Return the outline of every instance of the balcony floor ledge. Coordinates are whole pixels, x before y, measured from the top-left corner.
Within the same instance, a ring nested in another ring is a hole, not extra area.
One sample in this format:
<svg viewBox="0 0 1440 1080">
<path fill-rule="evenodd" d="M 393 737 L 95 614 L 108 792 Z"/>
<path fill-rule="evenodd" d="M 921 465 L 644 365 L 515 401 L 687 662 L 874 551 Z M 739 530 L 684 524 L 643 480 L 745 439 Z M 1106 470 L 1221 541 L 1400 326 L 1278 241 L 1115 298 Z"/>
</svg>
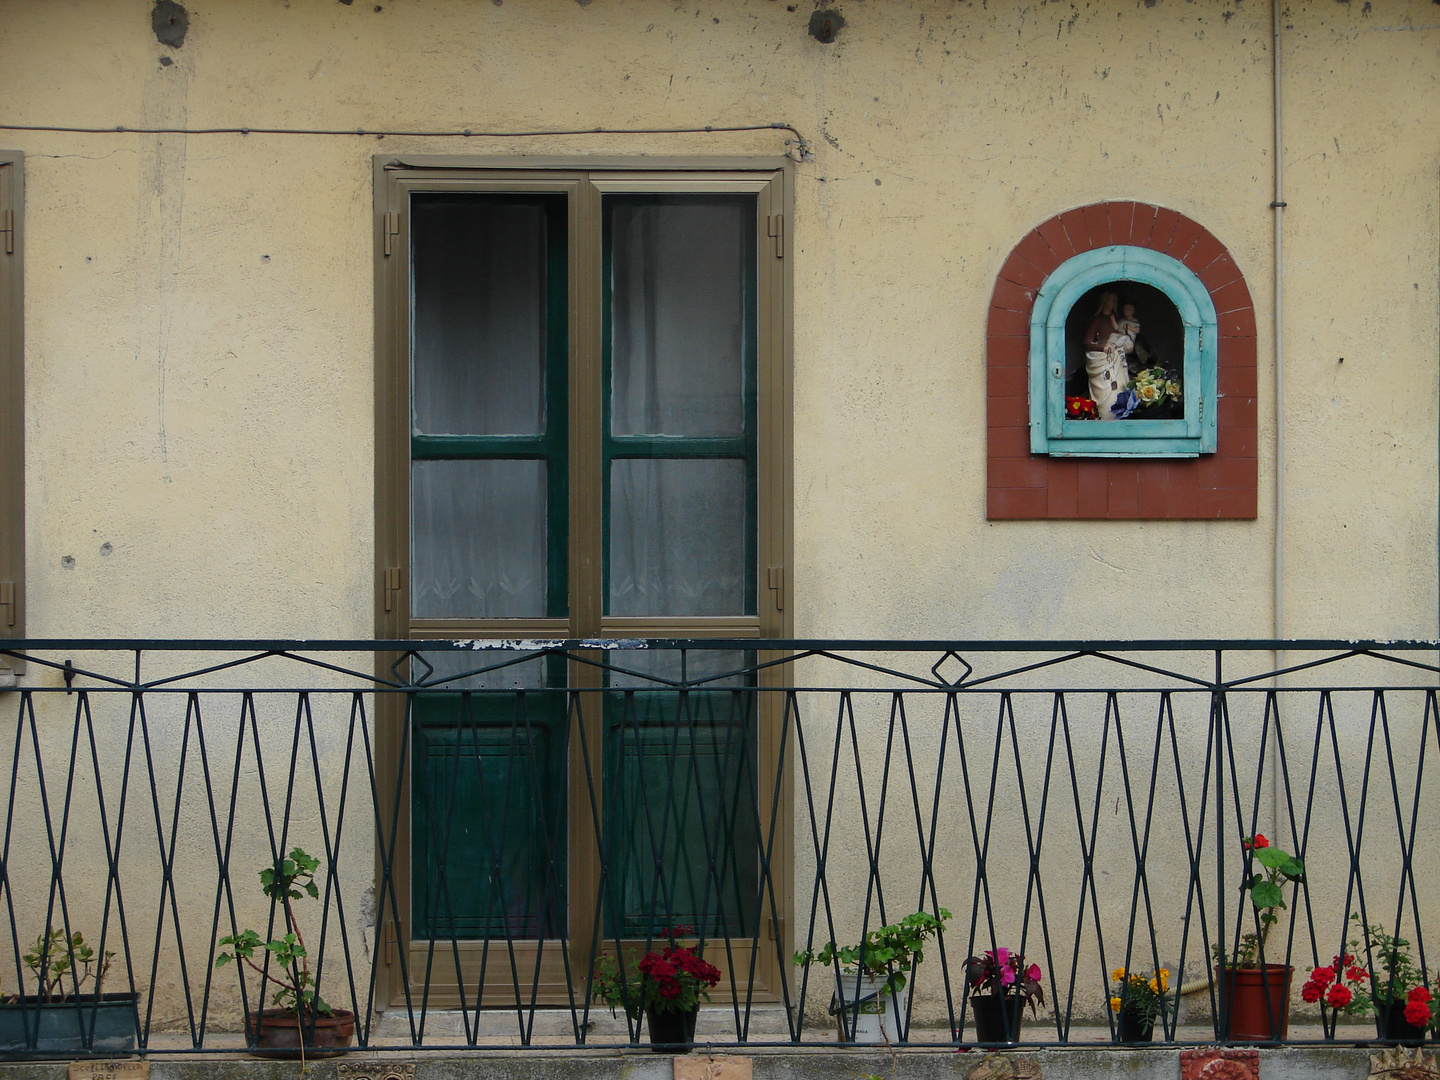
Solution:
<svg viewBox="0 0 1440 1080">
<path fill-rule="evenodd" d="M 971 1080 L 972 1071 L 999 1079 L 1016 1074 L 993 1058 L 1032 1061 L 1046 1080 L 1178 1080 L 1181 1047 L 1175 1045 L 1135 1049 L 1104 1046 L 957 1052 L 949 1048 L 905 1047 L 892 1055 L 882 1050 L 814 1045 L 765 1049 L 701 1048 L 684 1058 L 706 1061 L 692 1072 L 716 1080 L 801 1080 Z M 656 1054 L 643 1047 L 589 1049 L 498 1048 L 466 1051 L 377 1052 L 357 1049 L 344 1057 L 309 1062 L 309 1080 L 337 1080 L 337 1061 L 354 1066 L 375 1065 L 374 1080 L 385 1080 L 385 1065 L 415 1061 L 415 1080 L 675 1080 L 683 1080 L 669 1055 Z M 1361 1080 L 1369 1074 L 1371 1054 L 1380 1049 L 1337 1045 L 1260 1049 L 1260 1069 L 1263 1080 Z M 259 1059 L 235 1052 L 151 1056 L 150 1080 L 293 1080 L 299 1074 L 297 1062 Z M 66 1080 L 65 1061 L 0 1062 L 0 1080 Z M 976 1071 L 983 1062 L 993 1067 Z"/>
</svg>

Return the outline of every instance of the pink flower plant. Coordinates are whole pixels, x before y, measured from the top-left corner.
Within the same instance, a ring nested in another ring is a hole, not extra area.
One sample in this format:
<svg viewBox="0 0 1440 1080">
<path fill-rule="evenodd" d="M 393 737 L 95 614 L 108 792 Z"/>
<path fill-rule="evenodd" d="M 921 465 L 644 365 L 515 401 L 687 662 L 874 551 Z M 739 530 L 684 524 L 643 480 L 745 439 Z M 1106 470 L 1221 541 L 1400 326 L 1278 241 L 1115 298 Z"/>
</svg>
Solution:
<svg viewBox="0 0 1440 1080">
<path fill-rule="evenodd" d="M 995 996 L 1020 997 L 1028 1004 L 1033 1015 L 1037 1014 L 1036 1006 L 1045 1002 L 1041 983 L 1042 971 L 1038 964 L 1027 964 L 1023 956 L 1007 948 L 997 947 L 978 956 L 971 956 L 966 963 L 967 980 L 974 995 L 985 992 Z"/>
</svg>

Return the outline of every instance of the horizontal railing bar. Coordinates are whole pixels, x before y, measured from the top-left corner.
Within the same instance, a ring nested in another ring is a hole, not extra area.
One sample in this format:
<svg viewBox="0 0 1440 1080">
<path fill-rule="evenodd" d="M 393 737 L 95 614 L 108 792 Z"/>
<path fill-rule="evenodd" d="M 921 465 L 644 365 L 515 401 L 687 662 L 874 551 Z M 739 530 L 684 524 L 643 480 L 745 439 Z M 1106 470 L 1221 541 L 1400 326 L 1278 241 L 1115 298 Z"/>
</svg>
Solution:
<svg viewBox="0 0 1440 1080">
<path fill-rule="evenodd" d="M 1075 652 L 1090 654 L 1109 652 L 1198 652 L 1351 651 L 1370 655 L 1380 650 L 1411 651 L 1440 651 L 1440 639 L 1138 639 L 1134 640 L 1028 639 L 981 640 L 688 638 L 604 638 L 558 639 L 461 638 L 447 639 L 214 639 L 64 638 L 0 639 L 0 653 L 12 655 L 26 650 L 129 651 L 249 651 L 282 655 L 294 651 L 425 652 L 514 650 L 519 651 L 565 651 L 588 650 L 623 651 L 688 650 L 850 652 Z"/>
<path fill-rule="evenodd" d="M 164 696 L 252 694 L 258 696 L 307 694 L 335 696 L 352 694 L 441 696 L 510 697 L 522 692 L 533 698 L 571 694 L 590 696 L 632 693 L 647 696 L 664 695 L 681 690 L 706 695 L 848 694 L 858 697 L 892 696 L 902 690 L 887 686 L 860 687 L 824 684 L 787 684 L 714 687 L 702 682 L 678 683 L 649 686 L 564 686 L 525 688 L 472 688 L 414 684 L 406 686 L 300 685 L 277 687 L 242 685 L 89 686 L 78 683 L 73 687 L 15 685 L 0 692 L 44 695 L 84 693 L 91 695 L 160 697 Z M 1318 684 L 1275 687 L 1233 687 L 1223 684 L 1166 687 L 1146 686 L 1092 685 L 1021 687 L 988 684 L 980 687 L 905 686 L 903 693 L 908 696 L 998 698 L 1004 696 L 1033 699 L 1041 696 L 1102 697 L 1111 694 L 1127 698 L 1164 694 L 1179 698 L 1206 697 L 1217 691 L 1242 699 L 1260 698 L 1270 694 L 1292 697 L 1323 692 L 1350 694 L 1399 693 L 1421 693 L 1436 690 L 1435 684 L 1359 684 L 1340 686 Z M 180 679 L 196 677 L 189 672 Z"/>
</svg>

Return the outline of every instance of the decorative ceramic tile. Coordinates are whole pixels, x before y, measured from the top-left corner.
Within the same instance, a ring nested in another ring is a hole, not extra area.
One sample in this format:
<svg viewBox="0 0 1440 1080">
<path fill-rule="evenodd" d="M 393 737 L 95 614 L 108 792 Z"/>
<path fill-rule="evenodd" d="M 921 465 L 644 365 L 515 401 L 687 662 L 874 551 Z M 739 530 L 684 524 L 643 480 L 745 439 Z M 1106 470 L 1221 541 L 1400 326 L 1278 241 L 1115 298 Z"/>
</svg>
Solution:
<svg viewBox="0 0 1440 1080">
<path fill-rule="evenodd" d="M 336 1064 L 337 1080 L 414 1080 L 416 1067 L 414 1063 L 405 1063 L 377 1061 L 365 1061 L 363 1062 L 342 1062 Z"/>
<path fill-rule="evenodd" d="M 1245 1049 L 1200 1048 L 1181 1051 L 1180 1058 L 1181 1080 L 1259 1080 L 1259 1050 Z"/>
<path fill-rule="evenodd" d="M 1001 1053 L 991 1053 L 983 1056 L 981 1060 L 972 1065 L 966 1074 L 967 1080 L 1041 1080 L 1041 1068 L 1037 1059 Z"/>
<path fill-rule="evenodd" d="M 672 1057 L 674 1080 L 752 1080 L 753 1071 L 751 1058 L 742 1056 L 717 1056 L 692 1054 Z"/>
<path fill-rule="evenodd" d="M 1401 1047 L 1396 1047 L 1370 1055 L 1371 1066 L 1369 1075 L 1387 1080 L 1440 1080 L 1440 1065 L 1434 1055 L 1427 1055 L 1418 1047 L 1411 1052 Z"/>
</svg>

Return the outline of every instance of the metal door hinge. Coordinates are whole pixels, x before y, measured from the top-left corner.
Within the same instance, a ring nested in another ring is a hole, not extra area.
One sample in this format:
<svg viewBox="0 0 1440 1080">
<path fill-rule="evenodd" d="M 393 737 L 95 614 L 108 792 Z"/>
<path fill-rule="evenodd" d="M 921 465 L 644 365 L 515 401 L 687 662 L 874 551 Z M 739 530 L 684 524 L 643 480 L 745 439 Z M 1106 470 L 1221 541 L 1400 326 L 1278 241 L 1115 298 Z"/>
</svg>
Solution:
<svg viewBox="0 0 1440 1080">
<path fill-rule="evenodd" d="M 397 567 L 386 568 L 384 575 L 384 611 L 392 611 L 402 586 L 401 570 Z"/>
<path fill-rule="evenodd" d="M 767 569 L 767 587 L 775 592 L 775 605 L 777 611 L 783 611 L 785 598 L 784 587 L 784 566 L 774 566 Z"/>
<path fill-rule="evenodd" d="M 767 221 L 768 235 L 774 239 L 775 254 L 776 258 L 784 258 L 784 220 L 783 215 L 769 215 Z"/>
<path fill-rule="evenodd" d="M 392 238 L 399 235 L 399 212 L 385 212 L 383 230 L 383 249 L 385 257 L 393 254 L 393 247 Z"/>
<path fill-rule="evenodd" d="M 16 622 L 16 596 L 15 583 L 11 581 L 0 582 L 0 626 L 14 626 Z"/>
<path fill-rule="evenodd" d="M 10 209 L 0 211 L 0 231 L 4 236 L 4 248 L 6 254 L 14 254 L 14 211 Z"/>
</svg>

